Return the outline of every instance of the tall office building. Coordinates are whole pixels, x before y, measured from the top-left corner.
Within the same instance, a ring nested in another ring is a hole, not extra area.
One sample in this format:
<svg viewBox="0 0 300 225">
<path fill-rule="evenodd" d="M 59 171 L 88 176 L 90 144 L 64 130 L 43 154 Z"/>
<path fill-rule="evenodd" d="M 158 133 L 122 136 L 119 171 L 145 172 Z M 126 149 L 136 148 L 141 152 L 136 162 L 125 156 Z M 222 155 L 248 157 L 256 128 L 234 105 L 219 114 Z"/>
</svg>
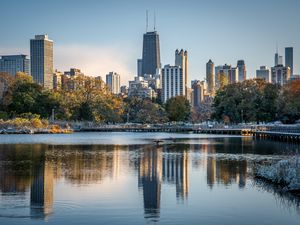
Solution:
<svg viewBox="0 0 300 225">
<path fill-rule="evenodd" d="M 175 66 L 165 65 L 163 69 L 162 70 L 162 102 L 166 102 L 169 98 L 177 96 L 186 96 L 185 79 L 183 75 L 183 69 L 179 66 Z"/>
<path fill-rule="evenodd" d="M 155 31 L 151 31 L 153 32 L 148 32 L 143 35 L 143 44 L 142 63 L 142 76 L 145 74 L 150 74 L 155 75 L 157 71 L 157 69 L 161 69 L 160 53 L 159 36 L 157 32 Z"/>
<path fill-rule="evenodd" d="M 181 67 L 183 71 L 183 76 L 185 77 L 185 81 L 184 85 L 185 87 L 185 91 L 186 95 L 188 93 L 187 89 L 188 87 L 187 82 L 188 84 L 188 53 L 185 49 L 185 52 L 182 48 L 179 52 L 178 48 L 175 52 L 175 66 L 179 66 Z"/>
<path fill-rule="evenodd" d="M 291 75 L 293 75 L 293 47 L 286 47 L 285 50 L 285 66 L 290 68 Z"/>
<path fill-rule="evenodd" d="M 114 72 L 108 72 L 110 73 L 106 75 L 106 83 L 110 90 L 113 94 L 119 94 L 120 92 L 120 75 Z"/>
<path fill-rule="evenodd" d="M 277 66 L 279 63 L 279 56 L 278 52 L 275 53 L 274 66 Z"/>
<path fill-rule="evenodd" d="M 215 68 L 215 88 L 216 90 L 220 88 L 220 73 L 223 69 L 223 66 L 221 65 L 217 66 Z"/>
<path fill-rule="evenodd" d="M 23 72 L 27 74 L 30 74 L 30 70 L 29 66 L 30 62 L 26 55 L 22 55 L 22 54 L 20 55 L 14 55 L 2 56 L 0 60 L 0 72 L 5 72 L 13 76 L 15 76 L 17 72 Z"/>
<path fill-rule="evenodd" d="M 204 100 L 204 84 L 203 80 L 202 82 L 198 80 L 195 80 L 191 82 L 192 86 L 193 94 L 193 106 L 196 107 L 200 107 L 201 104 Z"/>
<path fill-rule="evenodd" d="M 142 71 L 142 59 L 137 59 L 137 76 L 143 76 Z"/>
<path fill-rule="evenodd" d="M 48 38 L 48 35 L 35 35 L 35 39 L 31 39 L 30 42 L 30 46 L 31 68 L 31 74 L 33 78 L 34 81 L 43 86 L 46 88 L 51 89 L 53 88 L 53 41 Z"/>
<path fill-rule="evenodd" d="M 272 83 L 276 83 L 281 85 L 285 85 L 288 81 L 289 80 L 291 75 L 289 67 L 285 67 L 282 65 L 277 65 L 279 66 L 272 67 L 271 70 L 271 75 Z"/>
<path fill-rule="evenodd" d="M 244 60 L 239 60 L 237 61 L 238 75 L 238 81 L 241 82 L 245 81 L 247 76 L 246 66 Z"/>
<path fill-rule="evenodd" d="M 206 76 L 207 86 L 207 90 L 208 94 L 213 96 L 214 95 L 215 83 L 214 66 L 214 62 L 213 64 L 212 60 L 209 60 L 206 65 Z"/>
<path fill-rule="evenodd" d="M 238 74 L 238 69 L 237 67 L 233 67 L 227 71 L 229 72 L 228 75 L 228 80 L 229 84 L 237 83 L 238 82 L 238 78 L 239 72 Z"/>
<path fill-rule="evenodd" d="M 259 70 L 256 70 L 256 78 L 263 79 L 267 82 L 271 82 L 270 71 L 270 69 L 269 68 L 265 66 L 261 66 Z"/>
</svg>

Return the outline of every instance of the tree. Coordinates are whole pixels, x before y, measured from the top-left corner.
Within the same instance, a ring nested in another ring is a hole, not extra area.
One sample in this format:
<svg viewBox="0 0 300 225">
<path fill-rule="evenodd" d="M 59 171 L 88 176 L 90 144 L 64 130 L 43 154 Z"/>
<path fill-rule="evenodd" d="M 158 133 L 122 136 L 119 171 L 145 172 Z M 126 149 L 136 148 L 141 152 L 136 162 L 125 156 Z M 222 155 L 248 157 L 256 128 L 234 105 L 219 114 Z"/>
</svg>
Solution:
<svg viewBox="0 0 300 225">
<path fill-rule="evenodd" d="M 285 123 L 293 123 L 300 119 L 300 80 L 293 80 L 295 81 L 291 81 L 286 85 L 284 86 L 278 102 L 278 111 L 280 120 Z"/>
<path fill-rule="evenodd" d="M 189 102 L 186 98 L 185 96 L 178 96 L 168 99 L 165 105 L 166 111 L 168 115 L 169 120 L 172 121 L 187 121 L 189 118 L 191 114 L 191 107 Z"/>
<path fill-rule="evenodd" d="M 131 97 L 133 98 L 127 98 L 125 101 L 125 109 L 124 118 L 125 122 L 128 114 L 130 122 L 143 123 L 163 123 L 168 121 L 167 115 L 163 107 L 160 105 L 151 101 L 150 99 L 144 99 L 136 97 Z"/>
<path fill-rule="evenodd" d="M 261 121 L 266 122 L 272 121 L 276 119 L 276 114 L 277 100 L 279 95 L 280 89 L 278 85 L 267 83 L 263 80 L 259 79 L 255 79 L 251 80 L 247 80 L 241 83 L 236 83 L 227 85 L 217 91 L 213 105 L 213 118 L 220 121 L 224 121 L 225 117 L 227 122 L 238 123 L 243 122 L 257 122 Z"/>
</svg>

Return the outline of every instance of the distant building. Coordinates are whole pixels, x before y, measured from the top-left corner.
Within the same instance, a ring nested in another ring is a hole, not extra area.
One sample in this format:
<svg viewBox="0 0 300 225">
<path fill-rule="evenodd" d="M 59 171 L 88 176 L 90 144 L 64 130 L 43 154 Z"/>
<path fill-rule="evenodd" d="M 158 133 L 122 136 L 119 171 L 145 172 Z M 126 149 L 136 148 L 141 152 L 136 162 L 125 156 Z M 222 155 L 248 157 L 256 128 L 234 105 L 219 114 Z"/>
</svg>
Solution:
<svg viewBox="0 0 300 225">
<path fill-rule="evenodd" d="M 185 79 L 184 75 L 183 74 L 183 69 L 179 66 L 175 66 L 165 65 L 163 69 L 162 70 L 162 81 L 161 79 L 162 85 L 162 102 L 166 102 L 169 99 L 176 96 L 186 96 Z"/>
<path fill-rule="evenodd" d="M 246 66 L 244 60 L 239 60 L 237 61 L 238 75 L 238 81 L 241 82 L 245 81 L 247 78 L 247 73 Z"/>
<path fill-rule="evenodd" d="M 143 76 L 143 74 L 142 71 L 143 73 L 142 68 L 142 59 L 137 59 L 137 76 Z"/>
<path fill-rule="evenodd" d="M 270 69 L 266 66 L 261 66 L 260 69 L 256 70 L 256 78 L 263 79 L 267 82 L 271 82 Z"/>
<path fill-rule="evenodd" d="M 229 84 L 237 83 L 239 81 L 238 78 L 239 73 L 237 72 L 239 72 L 237 67 L 232 67 L 232 68 L 228 70 L 228 80 Z"/>
<path fill-rule="evenodd" d="M 223 69 L 223 67 L 221 64 L 220 66 L 216 66 L 215 69 L 215 88 L 217 91 L 220 87 L 220 73 Z"/>
<path fill-rule="evenodd" d="M 61 72 L 56 70 L 53 75 L 53 88 L 54 90 L 58 90 L 62 89 L 63 79 L 64 74 Z"/>
<path fill-rule="evenodd" d="M 30 47 L 31 69 L 31 74 L 33 78 L 34 81 L 43 86 L 46 88 L 51 89 L 53 88 L 53 41 L 48 38 L 48 35 L 35 35 L 35 39 L 31 39 L 30 42 Z"/>
<path fill-rule="evenodd" d="M 151 32 L 148 32 L 143 35 L 143 51 L 142 56 L 143 54 L 142 61 L 142 76 L 145 74 L 152 74 L 152 75 L 156 74 L 157 69 L 161 69 L 160 53 L 159 34 L 155 31 Z"/>
<path fill-rule="evenodd" d="M 214 95 L 215 89 L 215 83 L 214 66 L 214 62 L 213 64 L 212 60 L 209 60 L 206 65 L 206 73 L 207 89 L 207 93 L 212 96 Z"/>
<path fill-rule="evenodd" d="M 178 66 L 182 68 L 184 78 L 185 82 L 184 84 L 185 88 L 185 92 L 187 95 L 188 81 L 188 53 L 185 49 L 185 52 L 182 48 L 179 52 L 178 48 L 175 52 L 175 66 Z"/>
<path fill-rule="evenodd" d="M 300 75 L 298 74 L 293 74 L 295 75 L 291 75 L 290 80 L 292 81 L 296 80 L 300 80 Z"/>
<path fill-rule="evenodd" d="M 9 55 L 7 56 L 2 56 L 0 60 L 0 72 L 4 72 L 9 74 L 13 76 L 15 76 L 17 72 L 22 72 L 28 74 L 30 74 L 30 69 L 29 67 L 30 61 L 27 57 L 26 55 Z"/>
<path fill-rule="evenodd" d="M 285 50 L 285 66 L 290 68 L 291 75 L 293 75 L 293 47 L 286 47 Z"/>
<path fill-rule="evenodd" d="M 106 83 L 110 90 L 113 94 L 119 94 L 120 92 L 120 75 L 114 72 L 110 72 L 110 73 L 106 75 Z"/>
<path fill-rule="evenodd" d="M 153 88 L 149 87 L 149 83 L 142 77 L 134 77 L 136 78 L 132 81 L 129 81 L 128 96 L 130 97 L 147 98 L 151 98 L 149 99 L 155 98 L 157 97 L 156 93 Z"/>
<path fill-rule="evenodd" d="M 271 75 L 272 83 L 276 83 L 281 85 L 285 85 L 288 81 L 289 80 L 291 75 L 289 67 L 285 67 L 282 65 L 278 65 L 276 66 L 271 68 Z"/>
<path fill-rule="evenodd" d="M 193 106 L 196 107 L 200 107 L 201 104 L 204 100 L 204 83 L 203 81 L 195 80 L 191 82 L 192 86 L 191 84 L 193 91 Z"/>
</svg>

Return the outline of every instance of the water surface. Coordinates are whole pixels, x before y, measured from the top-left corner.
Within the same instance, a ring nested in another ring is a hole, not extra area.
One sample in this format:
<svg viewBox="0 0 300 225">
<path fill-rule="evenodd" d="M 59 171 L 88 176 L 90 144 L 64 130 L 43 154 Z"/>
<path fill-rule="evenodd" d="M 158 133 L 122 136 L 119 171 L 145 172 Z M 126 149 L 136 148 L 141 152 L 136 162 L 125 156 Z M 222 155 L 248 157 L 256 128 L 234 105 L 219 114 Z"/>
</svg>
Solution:
<svg viewBox="0 0 300 225">
<path fill-rule="evenodd" d="M 253 178 L 251 171 L 255 162 L 270 159 L 280 159 L 299 152 L 299 146 L 277 142 L 255 140 L 250 137 L 205 135 L 199 134 L 141 133 L 77 133 L 69 135 L 0 135 L 0 224 L 150 224 L 299 224 L 300 218 L 299 197 L 286 193 L 282 193 L 280 188 Z M 164 142 L 157 146 L 153 141 L 161 138 Z"/>
</svg>

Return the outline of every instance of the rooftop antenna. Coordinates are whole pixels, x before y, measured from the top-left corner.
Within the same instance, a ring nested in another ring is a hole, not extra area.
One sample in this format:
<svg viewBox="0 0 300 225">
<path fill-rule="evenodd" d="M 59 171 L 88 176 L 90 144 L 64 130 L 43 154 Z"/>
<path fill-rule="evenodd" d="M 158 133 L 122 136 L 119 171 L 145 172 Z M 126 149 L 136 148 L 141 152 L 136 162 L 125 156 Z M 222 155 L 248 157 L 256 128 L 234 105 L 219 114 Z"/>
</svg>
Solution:
<svg viewBox="0 0 300 225">
<path fill-rule="evenodd" d="M 276 52 L 278 55 L 278 40 L 276 43 Z"/>
<path fill-rule="evenodd" d="M 146 33 L 148 30 L 148 10 L 146 10 Z"/>
<path fill-rule="evenodd" d="M 156 29 L 156 12 L 154 10 L 154 32 Z"/>
</svg>

